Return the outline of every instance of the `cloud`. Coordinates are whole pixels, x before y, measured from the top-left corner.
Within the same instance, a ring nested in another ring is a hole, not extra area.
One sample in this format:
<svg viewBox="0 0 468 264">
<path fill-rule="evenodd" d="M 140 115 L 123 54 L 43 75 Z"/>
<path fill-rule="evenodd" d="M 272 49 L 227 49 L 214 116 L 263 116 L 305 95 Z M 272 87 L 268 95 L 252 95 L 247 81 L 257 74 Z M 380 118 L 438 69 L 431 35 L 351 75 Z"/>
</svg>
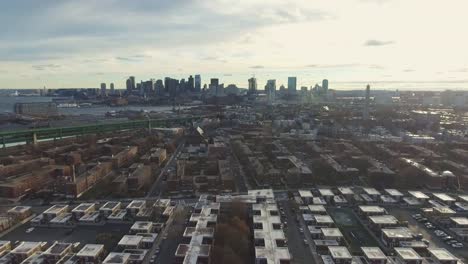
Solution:
<svg viewBox="0 0 468 264">
<path fill-rule="evenodd" d="M 395 43 L 394 41 L 384 41 L 372 39 L 367 41 L 363 44 L 366 46 L 382 46 L 391 45 Z"/>
<path fill-rule="evenodd" d="M 316 69 L 325 68 L 348 68 L 362 66 L 359 64 L 352 63 L 348 64 L 311 64 L 304 66 L 307 68 L 318 68 Z"/>
<path fill-rule="evenodd" d="M 265 67 L 261 65 L 255 65 L 248 68 L 255 69 L 264 69 Z"/>
<path fill-rule="evenodd" d="M 136 54 L 138 55 L 125 56 L 121 56 L 115 57 L 115 59 L 120 61 L 127 62 L 139 62 L 149 58 L 152 58 L 152 56 L 140 54 Z"/>
<path fill-rule="evenodd" d="M 412 69 L 405 69 L 402 71 L 407 73 L 409 72 L 413 72 L 416 70 Z"/>
<path fill-rule="evenodd" d="M 61 67 L 61 65 L 55 64 L 46 64 L 42 65 L 32 65 L 31 67 L 36 70 L 40 71 L 47 70 L 56 69 Z"/>
</svg>

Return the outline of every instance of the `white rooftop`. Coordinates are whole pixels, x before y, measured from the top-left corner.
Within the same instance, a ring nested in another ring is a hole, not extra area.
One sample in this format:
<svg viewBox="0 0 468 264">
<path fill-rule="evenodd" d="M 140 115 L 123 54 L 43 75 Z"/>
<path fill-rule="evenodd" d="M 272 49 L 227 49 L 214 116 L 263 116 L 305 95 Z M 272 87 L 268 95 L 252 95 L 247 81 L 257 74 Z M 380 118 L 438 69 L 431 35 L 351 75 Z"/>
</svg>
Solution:
<svg viewBox="0 0 468 264">
<path fill-rule="evenodd" d="M 366 213 L 385 213 L 386 211 L 383 207 L 377 206 L 366 205 L 362 205 L 358 207 L 360 208 L 360 210 Z"/>
<path fill-rule="evenodd" d="M 95 204 L 93 203 L 82 203 L 76 207 L 71 211 L 74 212 L 85 212 L 90 209 L 95 207 Z"/>
<path fill-rule="evenodd" d="M 423 259 L 421 257 L 414 249 L 410 248 L 402 248 L 398 247 L 393 249 L 395 250 L 395 251 L 398 256 L 402 259 L 406 261 L 409 260 L 419 260 Z"/>
<path fill-rule="evenodd" d="M 76 255 L 79 257 L 94 257 L 98 255 L 103 249 L 104 251 L 104 245 L 100 244 L 86 244 Z"/>
<path fill-rule="evenodd" d="M 383 252 L 379 247 L 361 247 L 362 250 L 365 256 L 370 260 L 380 260 L 387 259 L 386 255 Z"/>
<path fill-rule="evenodd" d="M 339 192 L 344 195 L 353 195 L 354 193 L 354 191 L 349 187 L 338 187 Z"/>
<path fill-rule="evenodd" d="M 103 262 L 103 263 L 108 264 L 119 264 L 126 263 L 128 262 L 131 255 L 130 253 L 112 252 L 110 252 Z"/>
<path fill-rule="evenodd" d="M 374 188 L 363 188 L 363 190 L 366 194 L 371 195 L 381 195 L 381 193 L 377 190 Z"/>
<path fill-rule="evenodd" d="M 404 239 L 413 238 L 413 235 L 411 231 L 406 227 L 400 227 L 398 228 L 385 228 L 381 230 L 387 237 L 392 238 L 400 238 Z"/>
<path fill-rule="evenodd" d="M 321 228 L 321 230 L 324 236 L 327 237 L 343 237 L 343 236 L 341 232 L 338 228 Z"/>
<path fill-rule="evenodd" d="M 451 217 L 450 219 L 458 225 L 464 226 L 468 226 L 468 218 L 466 217 Z"/>
<path fill-rule="evenodd" d="M 452 197 L 444 193 L 433 193 L 433 196 L 444 202 L 452 202 L 456 200 Z"/>
<path fill-rule="evenodd" d="M 378 216 L 370 216 L 369 219 L 372 223 L 379 225 L 380 224 L 390 224 L 394 225 L 398 223 L 398 220 L 392 215 L 380 215 Z"/>
<path fill-rule="evenodd" d="M 352 257 L 350 253 L 346 247 L 342 246 L 329 246 L 328 248 L 333 259 L 351 259 Z"/>
<path fill-rule="evenodd" d="M 433 257 L 439 261 L 454 261 L 459 259 L 456 257 L 451 253 L 447 250 L 443 248 L 428 248 L 428 250 Z"/>
<path fill-rule="evenodd" d="M 300 197 L 305 198 L 313 198 L 313 195 L 311 191 L 309 190 L 300 190 L 298 191 L 300 196 Z"/>
<path fill-rule="evenodd" d="M 141 242 L 143 238 L 142 236 L 136 235 L 124 235 L 119 242 L 118 245 L 123 247 L 130 246 L 134 247 L 138 246 Z"/>
<path fill-rule="evenodd" d="M 399 191 L 395 189 L 385 189 L 386 193 L 392 196 L 403 196 L 403 194 Z"/>
<path fill-rule="evenodd" d="M 324 206 L 322 205 L 317 205 L 313 204 L 315 205 L 310 205 L 308 206 L 309 210 L 313 213 L 314 212 L 326 212 L 326 210 Z"/>
<path fill-rule="evenodd" d="M 422 192 L 420 191 L 408 191 L 408 193 L 412 196 L 417 199 L 429 199 L 429 196 L 428 196 Z"/>
<path fill-rule="evenodd" d="M 334 194 L 331 189 L 325 188 L 320 188 L 319 191 L 320 195 L 323 196 L 334 196 Z"/>
<path fill-rule="evenodd" d="M 49 208 L 45 211 L 42 213 L 47 214 L 57 214 L 62 212 L 68 210 L 68 205 L 64 205 L 58 204 Z"/>
</svg>

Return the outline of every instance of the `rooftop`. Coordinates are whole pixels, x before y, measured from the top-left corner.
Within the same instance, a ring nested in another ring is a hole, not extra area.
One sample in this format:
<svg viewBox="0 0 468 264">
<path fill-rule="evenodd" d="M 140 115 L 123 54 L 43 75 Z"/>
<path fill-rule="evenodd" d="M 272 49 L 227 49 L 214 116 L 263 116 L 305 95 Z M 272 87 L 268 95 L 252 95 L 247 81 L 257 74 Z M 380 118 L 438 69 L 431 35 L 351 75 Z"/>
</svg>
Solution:
<svg viewBox="0 0 468 264">
<path fill-rule="evenodd" d="M 419 260 L 423 259 L 421 257 L 414 249 L 410 248 L 394 248 L 395 251 L 398 256 L 404 260 Z"/>
<path fill-rule="evenodd" d="M 104 250 L 104 245 L 100 244 L 86 244 L 76 255 L 79 257 L 94 257 Z"/>
<path fill-rule="evenodd" d="M 408 191 L 408 193 L 412 196 L 417 199 L 429 199 L 429 196 L 428 196 L 420 191 Z"/>
<path fill-rule="evenodd" d="M 334 196 L 334 194 L 331 189 L 324 188 L 320 188 L 319 191 L 320 195 L 323 196 Z"/>
<path fill-rule="evenodd" d="M 118 243 L 119 246 L 138 246 L 141 242 L 143 238 L 142 236 L 136 235 L 126 235 L 121 238 L 121 239 Z"/>
<path fill-rule="evenodd" d="M 68 210 L 68 205 L 57 204 L 49 208 L 45 211 L 42 213 L 47 214 L 57 214 L 62 212 Z"/>
<path fill-rule="evenodd" d="M 71 247 L 72 247 L 72 244 L 70 243 L 64 243 L 56 242 L 44 252 L 44 254 L 51 255 L 60 255 L 66 250 Z"/>
<path fill-rule="evenodd" d="M 11 251 L 13 253 L 26 254 L 38 248 L 42 247 L 43 243 L 44 242 L 30 242 L 24 241 L 26 242 L 21 242 L 18 246 Z"/>
<path fill-rule="evenodd" d="M 153 223 L 148 221 L 137 221 L 132 225 L 131 229 L 138 230 L 144 230 L 151 229 L 153 225 Z"/>
<path fill-rule="evenodd" d="M 32 209 L 31 208 L 30 206 L 16 206 L 8 210 L 8 213 L 23 213 L 28 211 Z"/>
<path fill-rule="evenodd" d="M 452 197 L 444 193 L 433 193 L 433 196 L 440 200 L 444 202 L 451 202 L 455 201 L 455 198 Z"/>
<path fill-rule="evenodd" d="M 130 209 L 138 209 L 142 208 L 146 205 L 146 201 L 144 200 L 134 200 L 125 208 Z"/>
<path fill-rule="evenodd" d="M 326 210 L 324 206 L 322 205 L 317 205 L 313 204 L 315 205 L 309 205 L 308 207 L 311 212 L 326 212 Z"/>
<path fill-rule="evenodd" d="M 443 248 L 428 248 L 428 250 L 433 257 L 439 261 L 454 261 L 459 259 L 457 258 L 447 250 Z"/>
<path fill-rule="evenodd" d="M 72 210 L 72 212 L 85 212 L 90 209 L 95 207 L 95 204 L 93 203 L 83 203 L 79 205 Z"/>
<path fill-rule="evenodd" d="M 387 237 L 392 238 L 401 238 L 405 239 L 409 238 L 413 238 L 413 235 L 411 231 L 406 227 L 400 227 L 398 228 L 386 228 L 382 229 L 382 231 Z"/>
<path fill-rule="evenodd" d="M 403 196 L 403 194 L 399 191 L 395 189 L 385 189 L 385 192 L 390 195 L 393 196 Z"/>
<path fill-rule="evenodd" d="M 341 232 L 338 228 L 321 228 L 321 230 L 324 236 L 327 237 L 343 237 L 343 236 Z"/>
<path fill-rule="evenodd" d="M 377 190 L 374 188 L 363 188 L 363 190 L 366 194 L 371 195 L 381 195 L 381 193 Z"/>
<path fill-rule="evenodd" d="M 378 206 L 362 205 L 358 207 L 360 210 L 366 213 L 386 213 L 386 210 L 382 207 Z"/>
<path fill-rule="evenodd" d="M 346 195 L 352 195 L 354 194 L 353 190 L 349 187 L 339 187 L 338 189 L 341 194 Z"/>
<path fill-rule="evenodd" d="M 380 215 L 378 216 L 370 216 L 369 219 L 372 223 L 379 225 L 380 224 L 391 224 L 393 225 L 398 223 L 398 220 L 392 215 Z"/>
<path fill-rule="evenodd" d="M 352 257 L 350 253 L 346 247 L 342 246 L 329 246 L 328 248 L 333 259 L 351 259 Z"/>
<path fill-rule="evenodd" d="M 317 223 L 334 223 L 333 219 L 328 215 L 314 215 L 314 217 Z"/>
<path fill-rule="evenodd" d="M 103 262 L 103 263 L 110 264 L 116 264 L 127 263 L 129 259 L 131 254 L 129 253 L 111 252 L 110 252 Z"/>
<path fill-rule="evenodd" d="M 116 208 L 120 208 L 121 204 L 122 203 L 114 201 L 110 201 L 108 202 L 101 207 L 100 210 L 112 210 Z"/>
<path fill-rule="evenodd" d="M 300 196 L 300 197 L 305 198 L 312 198 L 313 196 L 312 192 L 309 190 L 300 190 L 298 191 Z"/>
<path fill-rule="evenodd" d="M 386 255 L 385 255 L 379 247 L 361 247 L 362 250 L 365 256 L 370 260 L 380 260 L 387 259 Z"/>
<path fill-rule="evenodd" d="M 468 226 L 468 218 L 466 217 L 451 217 L 450 219 L 458 225 L 463 226 Z"/>
</svg>

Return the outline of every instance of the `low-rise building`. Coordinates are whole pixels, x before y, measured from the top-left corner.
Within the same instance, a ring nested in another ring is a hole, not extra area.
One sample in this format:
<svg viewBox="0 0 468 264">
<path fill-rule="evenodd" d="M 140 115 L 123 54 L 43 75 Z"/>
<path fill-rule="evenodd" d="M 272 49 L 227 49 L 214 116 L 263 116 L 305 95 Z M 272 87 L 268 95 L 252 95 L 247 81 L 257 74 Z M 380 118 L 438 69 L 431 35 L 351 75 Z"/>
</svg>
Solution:
<svg viewBox="0 0 468 264">
<path fill-rule="evenodd" d="M 361 247 L 361 249 L 363 252 L 364 256 L 366 260 L 369 264 L 386 264 L 388 260 L 387 256 L 385 255 L 379 247 Z"/>
<path fill-rule="evenodd" d="M 7 211 L 8 216 L 9 216 L 13 219 L 20 221 L 32 215 L 32 211 L 30 206 L 15 206 Z"/>
<path fill-rule="evenodd" d="M 385 208 L 378 206 L 363 205 L 359 206 L 359 214 L 361 214 L 363 216 L 368 216 L 383 215 L 387 214 L 387 211 L 385 209 Z"/>
<path fill-rule="evenodd" d="M 346 247 L 342 246 L 329 246 L 328 249 L 330 253 L 331 258 L 332 258 L 334 263 L 337 264 L 351 264 L 352 262 L 352 256 Z"/>
<path fill-rule="evenodd" d="M 132 226 L 130 229 L 130 233 L 134 234 L 141 233 L 151 233 L 153 230 L 153 223 L 148 221 L 136 221 Z"/>
<path fill-rule="evenodd" d="M 105 254 L 104 245 L 100 244 L 86 244 L 76 255 L 80 262 L 97 264 L 101 262 Z"/>
<path fill-rule="evenodd" d="M 382 241 L 386 246 L 391 248 L 399 246 L 400 241 L 409 241 L 413 240 L 413 234 L 408 228 L 404 227 L 400 227 L 398 228 L 385 228 L 381 230 L 381 237 Z"/>
<path fill-rule="evenodd" d="M 133 200 L 126 208 L 127 211 L 129 215 L 136 216 L 140 210 L 141 210 L 146 207 L 146 201 L 144 200 Z"/>
<path fill-rule="evenodd" d="M 459 263 L 459 259 L 447 250 L 443 248 L 429 248 L 428 250 L 431 256 L 436 262 L 436 263 L 443 264 L 455 264 Z"/>
<path fill-rule="evenodd" d="M 17 261 L 17 263 L 19 263 L 24 260 L 33 255 L 34 253 L 42 251 L 42 250 L 46 244 L 46 242 L 30 242 L 24 241 L 26 242 L 22 242 L 17 246 L 10 252 L 14 257 L 15 261 Z"/>
<path fill-rule="evenodd" d="M 321 228 L 322 234 L 322 239 L 325 240 L 335 240 L 339 242 L 342 241 L 343 237 L 342 233 L 341 232 L 338 228 Z"/>
<path fill-rule="evenodd" d="M 116 211 L 121 209 L 121 203 L 116 201 L 109 201 L 100 208 L 99 211 L 100 212 L 102 216 L 107 217 L 114 213 Z"/>
<path fill-rule="evenodd" d="M 396 254 L 396 258 L 400 263 L 405 264 L 421 264 L 423 260 L 423 259 L 414 249 L 410 248 L 394 248 Z"/>
<path fill-rule="evenodd" d="M 116 252 L 110 252 L 105 259 L 104 258 L 103 264 L 129 264 L 130 262 L 130 253 Z"/>
<path fill-rule="evenodd" d="M 71 211 L 74 219 L 78 220 L 79 219 L 85 215 L 93 212 L 96 210 L 95 205 L 94 203 L 82 203 L 76 207 Z"/>
<path fill-rule="evenodd" d="M 371 225 L 371 227 L 377 230 L 388 227 L 395 227 L 399 225 L 399 223 L 397 219 L 392 215 L 378 215 L 374 216 L 369 216 L 369 221 Z"/>
<path fill-rule="evenodd" d="M 43 213 L 43 218 L 47 223 L 58 216 L 68 213 L 69 207 L 68 205 L 57 204 L 49 208 L 45 211 Z"/>
<path fill-rule="evenodd" d="M 118 247 L 123 250 L 126 249 L 139 249 L 141 246 L 143 237 L 138 235 L 124 235 L 118 243 Z"/>
</svg>

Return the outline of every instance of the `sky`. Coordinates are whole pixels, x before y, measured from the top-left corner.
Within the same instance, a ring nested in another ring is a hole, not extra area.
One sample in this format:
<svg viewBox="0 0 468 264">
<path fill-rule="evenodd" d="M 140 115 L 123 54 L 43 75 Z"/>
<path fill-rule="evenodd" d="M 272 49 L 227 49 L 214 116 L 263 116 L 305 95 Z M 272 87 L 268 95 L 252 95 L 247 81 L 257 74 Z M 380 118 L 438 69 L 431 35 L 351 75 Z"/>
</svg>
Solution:
<svg viewBox="0 0 468 264">
<path fill-rule="evenodd" d="M 261 88 L 270 79 L 277 79 L 278 85 L 287 83 L 287 76 L 298 76 L 298 86 L 311 86 L 325 78 L 329 79 L 331 88 L 362 86 L 367 83 L 385 86 L 389 84 L 405 89 L 405 84 L 412 87 L 446 87 L 468 88 L 468 36 L 466 26 L 468 22 L 468 1 L 464 0 L 210 0 L 60 0 L 17 0 L 0 2 L 0 88 L 63 88 L 98 87 L 101 82 L 114 83 L 119 88 L 124 87 L 126 78 L 132 74 L 138 80 L 165 77 L 186 78 L 192 74 L 201 74 L 203 82 L 207 83 L 212 76 L 227 84 L 233 83 L 246 88 L 248 78 L 255 75 Z"/>
</svg>

